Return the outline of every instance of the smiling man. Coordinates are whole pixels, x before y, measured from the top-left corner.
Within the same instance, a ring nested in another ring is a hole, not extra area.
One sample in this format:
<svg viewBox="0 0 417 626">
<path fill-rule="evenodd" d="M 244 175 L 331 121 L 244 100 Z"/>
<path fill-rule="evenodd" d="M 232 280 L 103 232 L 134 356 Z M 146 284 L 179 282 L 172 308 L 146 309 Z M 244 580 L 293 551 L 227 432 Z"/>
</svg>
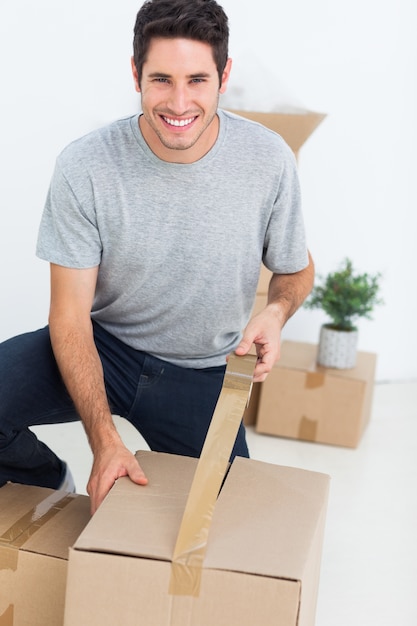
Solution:
<svg viewBox="0 0 417 626">
<path fill-rule="evenodd" d="M 149 0 L 139 9 L 134 30 L 133 80 L 141 99 L 142 113 L 114 122 L 73 142 L 58 156 L 39 231 L 37 254 L 51 266 L 51 301 L 48 327 L 10 339 L 0 345 L 0 485 L 7 480 L 64 489 L 72 484 L 68 466 L 32 434 L 29 425 L 82 420 L 93 452 L 93 466 L 87 487 L 94 512 L 118 477 L 127 475 L 141 486 L 148 482 L 131 451 L 126 448 L 113 424 L 112 413 L 125 417 L 138 429 L 153 450 L 195 456 L 200 454 L 222 385 L 228 353 L 246 354 L 254 343 L 258 357 L 253 380 L 263 381 L 278 358 L 282 326 L 301 304 L 313 286 L 313 265 L 306 246 L 296 166 L 292 153 L 280 136 L 259 125 L 219 109 L 219 96 L 227 89 L 232 63 L 228 56 L 228 20 L 222 8 L 213 0 Z M 251 318 L 261 262 L 273 271 L 266 309 Z M 241 424 L 232 455 L 248 456 L 244 428 Z"/>
<path fill-rule="evenodd" d="M 139 123 L 144 138 L 153 152 L 163 160 L 172 162 L 191 163 L 200 159 L 211 149 L 217 139 L 219 124 L 217 113 L 219 95 L 225 91 L 230 72 L 231 59 L 228 60 L 219 80 L 211 46 L 207 43 L 183 38 L 154 38 L 150 43 L 145 61 L 142 66 L 140 78 L 133 58 L 132 69 L 137 91 L 141 93 L 142 113 Z"/>
</svg>

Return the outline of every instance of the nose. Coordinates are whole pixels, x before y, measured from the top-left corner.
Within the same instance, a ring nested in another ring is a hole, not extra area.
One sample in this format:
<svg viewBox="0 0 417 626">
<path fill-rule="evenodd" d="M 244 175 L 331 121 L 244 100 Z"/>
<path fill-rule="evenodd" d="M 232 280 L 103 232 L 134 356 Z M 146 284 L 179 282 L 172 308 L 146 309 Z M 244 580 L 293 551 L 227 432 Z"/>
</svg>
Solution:
<svg viewBox="0 0 417 626">
<path fill-rule="evenodd" d="M 189 99 L 188 97 L 187 86 L 177 84 L 172 86 L 168 103 L 173 113 L 180 115 L 187 111 L 188 103 Z"/>
</svg>

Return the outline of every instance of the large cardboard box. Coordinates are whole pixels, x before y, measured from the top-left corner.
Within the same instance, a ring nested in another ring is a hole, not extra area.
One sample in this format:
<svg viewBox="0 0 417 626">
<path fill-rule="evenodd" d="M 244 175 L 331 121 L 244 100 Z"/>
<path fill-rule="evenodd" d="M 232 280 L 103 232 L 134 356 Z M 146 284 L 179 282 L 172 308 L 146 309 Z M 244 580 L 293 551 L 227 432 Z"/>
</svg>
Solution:
<svg viewBox="0 0 417 626">
<path fill-rule="evenodd" d="M 327 114 L 306 110 L 300 110 L 295 113 L 263 112 L 241 110 L 231 109 L 231 111 L 239 115 L 260 123 L 281 135 L 298 158 L 300 148 L 324 119 Z"/>
<path fill-rule="evenodd" d="M 0 626 L 63 626 L 68 550 L 90 519 L 90 506 L 88 497 L 44 488 L 9 483 L 0 488 Z"/>
<path fill-rule="evenodd" d="M 146 488 L 135 485 L 127 478 L 119 479 L 70 552 L 65 617 L 65 626 L 113 626 L 118 623 L 127 626 L 309 626 L 314 625 L 329 478 L 322 474 L 240 458 L 235 459 L 216 503 L 208 536 L 198 595 L 181 595 L 173 576 L 172 556 L 186 501 L 197 463 L 196 459 L 152 452 L 139 452 L 138 459 L 150 480 Z"/>
<path fill-rule="evenodd" d="M 326 368 L 316 365 L 317 345 L 303 342 L 284 341 L 281 348 L 281 357 L 263 384 L 258 404 L 257 431 L 261 433 L 349 447 L 357 446 L 369 421 L 371 413 L 376 363 L 376 354 L 358 351 L 356 367 L 349 369 L 340 369 Z"/>
</svg>

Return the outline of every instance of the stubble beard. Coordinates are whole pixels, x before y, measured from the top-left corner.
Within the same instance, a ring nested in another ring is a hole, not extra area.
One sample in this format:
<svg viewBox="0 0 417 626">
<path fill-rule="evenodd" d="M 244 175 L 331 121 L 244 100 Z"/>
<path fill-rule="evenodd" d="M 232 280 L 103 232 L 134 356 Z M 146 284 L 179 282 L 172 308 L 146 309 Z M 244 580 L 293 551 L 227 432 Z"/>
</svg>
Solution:
<svg viewBox="0 0 417 626">
<path fill-rule="evenodd" d="M 219 100 L 218 96 L 216 106 L 209 119 L 197 135 L 192 138 L 192 140 L 186 143 L 181 143 L 181 139 L 185 139 L 179 136 L 177 140 L 170 140 L 147 113 L 143 111 L 143 115 L 149 125 L 153 130 L 165 148 L 172 150 L 184 151 L 194 147 L 201 137 L 209 128 L 217 116 L 217 111 Z"/>
</svg>

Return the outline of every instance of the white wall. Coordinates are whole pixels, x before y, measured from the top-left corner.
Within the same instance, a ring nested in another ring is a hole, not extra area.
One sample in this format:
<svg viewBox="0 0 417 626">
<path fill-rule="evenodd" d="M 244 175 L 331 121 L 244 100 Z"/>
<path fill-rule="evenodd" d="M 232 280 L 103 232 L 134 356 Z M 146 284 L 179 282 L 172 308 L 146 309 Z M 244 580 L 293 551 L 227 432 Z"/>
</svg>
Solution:
<svg viewBox="0 0 417 626">
<path fill-rule="evenodd" d="M 416 287 L 414 277 L 414 242 L 416 238 L 417 191 L 415 186 L 417 123 L 417 52 L 415 0 L 353 0 L 349 3 L 301 0 L 282 3 L 259 0 L 253 6 L 237 0 L 223 0 L 231 25 L 231 55 L 235 61 L 235 88 L 244 82 L 248 100 L 264 103 L 265 109 L 294 104 L 329 114 L 305 145 L 300 154 L 300 172 L 309 242 L 319 273 L 334 269 L 345 256 L 350 256 L 359 271 L 382 271 L 385 306 L 376 309 L 373 321 L 359 321 L 360 349 L 378 353 L 377 380 L 417 379 Z M 115 118 L 134 112 L 139 105 L 130 76 L 129 62 L 134 17 L 141 2 L 105 0 L 74 0 L 70 3 L 54 0 L 4 0 L 0 5 L 0 168 L 0 231 L 1 339 L 46 324 L 49 297 L 48 266 L 34 256 L 37 229 L 56 154 L 72 139 Z M 284 338 L 316 342 L 323 314 L 301 309 L 284 330 Z"/>
</svg>

